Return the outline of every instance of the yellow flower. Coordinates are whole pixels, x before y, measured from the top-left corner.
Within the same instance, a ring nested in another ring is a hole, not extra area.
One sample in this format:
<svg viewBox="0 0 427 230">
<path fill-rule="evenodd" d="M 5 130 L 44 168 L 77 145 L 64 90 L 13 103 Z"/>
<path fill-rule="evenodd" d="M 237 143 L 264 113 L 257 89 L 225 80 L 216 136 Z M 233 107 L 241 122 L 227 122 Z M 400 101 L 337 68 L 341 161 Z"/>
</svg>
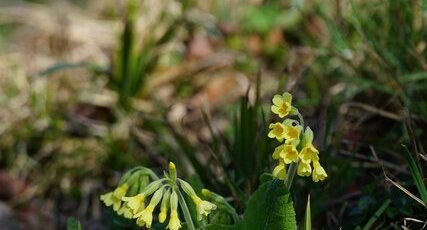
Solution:
<svg viewBox="0 0 427 230">
<path fill-rule="evenodd" d="M 283 149 L 280 153 L 279 155 L 285 164 L 289 164 L 293 162 L 297 163 L 298 161 L 298 152 L 296 148 L 297 147 L 292 144 L 284 144 L 284 148 Z"/>
<path fill-rule="evenodd" d="M 145 226 L 145 222 L 143 221 L 142 217 L 138 217 L 140 218 L 137 218 L 136 223 L 138 226 L 143 227 Z"/>
<path fill-rule="evenodd" d="M 170 198 L 171 192 L 169 188 L 163 195 L 160 211 L 159 216 L 159 222 L 163 224 L 166 219 L 167 213 L 169 206 L 170 202 Z"/>
<path fill-rule="evenodd" d="M 134 215 L 134 218 L 138 218 L 141 222 L 144 222 L 148 229 L 149 227 L 150 229 L 152 222 L 153 217 L 152 213 L 154 210 L 155 206 L 149 204 L 144 210 Z"/>
<path fill-rule="evenodd" d="M 303 148 L 302 149 L 300 153 L 300 156 L 301 160 L 307 163 L 309 163 L 312 161 L 319 161 L 319 155 L 318 157 L 319 152 L 313 145 L 312 143 L 313 139 L 313 133 L 309 126 L 307 127 L 305 131 L 304 136 L 302 143 Z"/>
<path fill-rule="evenodd" d="M 303 161 L 300 161 L 300 162 L 298 166 L 297 173 L 300 176 L 310 176 L 310 175 L 312 171 L 310 164 Z"/>
<path fill-rule="evenodd" d="M 100 199 L 104 202 L 106 206 L 113 206 L 113 210 L 116 211 L 117 211 L 120 209 L 121 205 L 121 199 L 126 193 L 128 189 L 128 185 L 126 183 L 118 187 L 112 192 L 107 193 L 103 195 L 101 195 Z"/>
<path fill-rule="evenodd" d="M 291 119 L 286 119 L 283 123 L 284 129 L 284 133 L 283 135 L 286 140 L 286 143 L 291 143 L 291 141 L 294 145 L 298 145 L 301 131 L 302 130 L 302 126 L 298 124 L 299 123 L 295 120 Z"/>
<path fill-rule="evenodd" d="M 159 220 L 159 223 L 164 223 L 165 219 L 166 221 L 167 214 L 167 210 L 161 210 L 160 214 L 159 212 L 159 218 L 158 216 Z"/>
<path fill-rule="evenodd" d="M 283 150 L 285 145 L 283 144 L 284 145 L 280 145 L 276 147 L 272 155 L 272 158 L 276 160 L 278 160 L 280 158 L 280 154 Z"/>
<path fill-rule="evenodd" d="M 268 137 L 272 138 L 276 138 L 277 140 L 281 142 L 285 137 L 285 126 L 281 123 L 277 122 L 273 124 L 272 122 L 269 126 L 270 130 L 271 129 L 269 133 L 268 132 Z"/>
<path fill-rule="evenodd" d="M 201 199 L 197 196 L 192 196 L 193 200 L 196 205 L 197 217 L 197 218 L 199 222 L 202 218 L 202 214 L 203 215 L 207 216 L 211 211 L 217 208 L 217 206 L 216 205 L 212 203 Z"/>
<path fill-rule="evenodd" d="M 135 196 L 129 197 L 123 197 L 122 200 L 127 202 L 126 205 L 131 209 L 133 213 L 137 213 L 139 210 L 144 209 L 145 205 L 144 204 L 145 199 L 145 195 L 141 193 Z"/>
<path fill-rule="evenodd" d="M 178 214 L 176 210 L 171 210 L 170 219 L 168 224 L 166 228 L 167 229 L 173 230 L 177 230 L 181 228 L 181 224 L 179 219 Z"/>
<path fill-rule="evenodd" d="M 291 107 L 292 99 L 292 95 L 289 93 L 286 92 L 282 95 L 275 95 L 272 100 L 273 104 L 271 107 L 271 111 L 276 114 L 281 118 L 285 117 L 286 116 L 291 112 L 292 106 Z"/>
<path fill-rule="evenodd" d="M 125 218 L 130 219 L 132 218 L 133 214 L 132 210 L 129 208 L 127 204 L 124 205 L 119 209 L 117 213 L 119 214 L 117 215 L 123 215 Z"/>
<path fill-rule="evenodd" d="M 274 177 L 278 177 L 276 178 L 283 180 L 286 178 L 286 164 L 285 166 L 284 162 L 280 161 L 278 165 L 274 168 L 272 173 Z"/>
<path fill-rule="evenodd" d="M 152 197 L 149 204 L 144 210 L 140 212 L 135 214 L 134 217 L 139 219 L 143 222 L 144 222 L 147 228 L 150 228 L 152 223 L 153 216 L 152 214 L 155 208 L 160 201 L 163 195 L 163 188 L 161 188 L 155 192 Z"/>
<path fill-rule="evenodd" d="M 327 176 L 326 172 L 323 167 L 322 167 L 318 161 L 313 161 L 313 166 L 314 168 L 312 176 L 314 182 L 316 182 L 324 180 Z"/>
<path fill-rule="evenodd" d="M 175 191 L 172 191 L 172 193 L 170 197 L 170 204 L 171 210 L 170 219 L 166 229 L 175 230 L 179 230 L 177 229 L 181 228 L 181 224 L 179 219 L 177 210 L 178 206 L 178 197 Z"/>
</svg>

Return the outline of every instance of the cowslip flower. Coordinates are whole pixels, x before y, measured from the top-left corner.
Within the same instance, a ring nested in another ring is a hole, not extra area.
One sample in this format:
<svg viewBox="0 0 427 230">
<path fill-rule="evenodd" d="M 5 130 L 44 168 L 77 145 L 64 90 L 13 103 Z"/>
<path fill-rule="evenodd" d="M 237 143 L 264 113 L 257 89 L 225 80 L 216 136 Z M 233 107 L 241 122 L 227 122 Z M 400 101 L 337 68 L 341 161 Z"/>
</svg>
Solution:
<svg viewBox="0 0 427 230">
<path fill-rule="evenodd" d="M 273 160 L 278 160 L 278 163 L 273 170 L 272 175 L 283 180 L 289 179 L 286 170 L 287 164 L 291 164 L 291 169 L 292 167 L 290 178 L 293 178 L 293 174 L 296 172 L 299 176 L 312 176 L 313 181 L 317 182 L 325 179 L 327 175 L 324 169 L 319 162 L 319 151 L 313 146 L 313 131 L 308 127 L 304 128 L 304 120 L 297 108 L 292 106 L 292 95 L 286 92 L 282 95 L 275 95 L 272 100 L 273 104 L 271 108 L 272 113 L 277 114 L 280 118 L 285 118 L 282 122 L 270 123 L 269 128 L 268 137 L 275 139 L 283 143 L 276 147 L 272 155 Z M 299 116 L 297 120 L 286 118 L 287 115 L 294 115 Z"/>
<path fill-rule="evenodd" d="M 181 224 L 179 218 L 178 219 L 178 214 L 176 210 L 172 210 L 170 216 L 170 220 L 166 228 L 172 230 L 179 230 L 177 229 L 181 228 Z"/>
<path fill-rule="evenodd" d="M 285 144 L 282 146 L 284 146 L 282 150 L 279 154 L 279 157 L 282 159 L 285 164 L 289 164 L 293 162 L 297 163 L 299 159 L 298 151 L 297 150 L 295 145 L 291 144 Z"/>
<path fill-rule="evenodd" d="M 177 210 L 178 204 L 178 197 L 175 191 L 172 191 L 172 193 L 170 197 L 170 205 L 171 209 L 170 218 L 169 222 L 166 228 L 167 229 L 173 230 L 177 230 L 182 227 L 179 219 Z"/>
<path fill-rule="evenodd" d="M 202 219 L 202 215 L 208 216 L 211 211 L 216 209 L 217 207 L 216 205 L 208 201 L 204 200 L 203 200 L 197 196 L 193 196 L 195 197 L 192 197 L 193 201 L 194 202 L 196 206 L 197 216 L 198 221 L 200 221 Z"/>
<path fill-rule="evenodd" d="M 153 182 L 146 186 L 142 192 L 134 196 L 130 197 L 122 197 L 122 200 L 126 202 L 126 204 L 132 211 L 135 214 L 141 211 L 145 208 L 144 202 L 146 197 L 149 196 L 157 190 L 162 184 L 163 180 L 159 180 Z"/>
<path fill-rule="evenodd" d="M 117 214 L 120 215 L 124 216 L 125 218 L 130 219 L 133 217 L 133 213 L 131 209 L 129 208 L 127 204 L 125 204 L 118 210 Z"/>
<path fill-rule="evenodd" d="M 280 154 L 283 150 L 284 149 L 284 145 L 280 145 L 276 147 L 272 155 L 272 158 L 276 160 L 278 160 L 280 158 Z"/>
<path fill-rule="evenodd" d="M 273 104 L 271 107 L 271 111 L 276 114 L 281 118 L 285 117 L 285 116 L 289 115 L 292 109 L 291 102 L 292 104 L 292 95 L 289 93 L 286 92 L 282 95 L 275 95 L 272 100 Z"/>
<path fill-rule="evenodd" d="M 269 133 L 268 132 L 268 137 L 272 138 L 276 138 L 277 140 L 281 142 L 285 137 L 285 126 L 281 123 L 277 122 L 273 124 L 270 124 L 269 127 L 271 129 Z"/>
<path fill-rule="evenodd" d="M 140 193 L 135 196 L 129 197 L 122 197 L 122 200 L 126 202 L 126 205 L 131 209 L 133 213 L 137 213 L 138 211 L 143 209 L 145 208 L 144 203 L 145 199 L 145 195 L 142 193 Z"/>
<path fill-rule="evenodd" d="M 205 200 L 203 200 L 199 197 L 196 194 L 194 190 L 189 183 L 180 179 L 179 179 L 181 187 L 187 195 L 191 197 L 196 206 L 197 216 L 198 221 L 200 221 L 201 220 L 203 215 L 208 216 L 211 211 L 217 208 L 218 207 L 214 204 Z"/>
<path fill-rule="evenodd" d="M 113 206 L 113 210 L 116 211 L 117 211 L 120 209 L 121 205 L 121 198 L 125 196 L 129 187 L 126 183 L 118 187 L 112 192 L 110 192 L 100 196 L 100 199 L 104 202 L 106 206 Z"/>
<path fill-rule="evenodd" d="M 153 218 L 153 214 L 152 214 L 155 208 L 160 201 L 163 195 L 163 187 L 162 187 L 155 192 L 152 197 L 149 204 L 148 205 L 144 210 L 140 212 L 135 214 L 134 217 L 140 219 L 141 222 L 144 222 L 147 228 L 150 228 L 152 223 Z"/>
<path fill-rule="evenodd" d="M 170 189 L 166 192 L 165 192 L 163 196 L 161 205 L 160 210 L 159 216 L 158 218 L 160 223 L 164 223 L 165 219 L 166 221 L 167 213 L 170 201 L 170 196 L 171 194 Z"/>
<path fill-rule="evenodd" d="M 322 181 L 322 180 L 326 179 L 327 175 L 325 170 L 324 169 L 320 164 L 319 161 L 313 161 L 313 166 L 314 168 L 312 176 L 314 182 Z"/>
<path fill-rule="evenodd" d="M 298 124 L 298 122 L 292 119 L 287 119 L 283 122 L 284 132 L 283 130 L 283 135 L 286 140 L 287 143 L 291 143 L 292 141 L 295 145 L 295 142 L 299 143 L 300 135 L 302 128 L 302 126 Z"/>
<path fill-rule="evenodd" d="M 312 141 L 313 143 L 313 131 L 309 128 L 311 127 L 307 127 L 305 131 L 304 136 L 302 143 L 303 148 L 302 149 L 300 153 L 300 156 L 301 160 L 307 163 L 309 163 L 312 161 L 319 161 L 319 155 L 318 157 L 319 151 L 313 146 Z"/>
<path fill-rule="evenodd" d="M 299 161 L 301 162 L 298 164 L 297 174 L 300 176 L 310 176 L 312 171 L 310 164 L 303 161 Z"/>
<path fill-rule="evenodd" d="M 283 161 L 279 161 L 279 163 L 273 170 L 272 175 L 277 178 L 283 180 L 286 178 L 286 166 L 284 162 Z"/>
</svg>

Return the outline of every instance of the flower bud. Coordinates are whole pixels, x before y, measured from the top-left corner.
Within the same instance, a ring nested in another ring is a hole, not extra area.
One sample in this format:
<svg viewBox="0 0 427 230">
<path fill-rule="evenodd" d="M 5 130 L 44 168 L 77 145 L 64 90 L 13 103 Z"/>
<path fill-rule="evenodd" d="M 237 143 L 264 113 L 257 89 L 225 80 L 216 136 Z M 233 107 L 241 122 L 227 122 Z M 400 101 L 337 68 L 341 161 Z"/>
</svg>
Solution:
<svg viewBox="0 0 427 230">
<path fill-rule="evenodd" d="M 169 175 L 172 180 L 173 181 L 175 182 L 177 178 L 176 166 L 175 165 L 173 162 L 169 162 Z"/>
<path fill-rule="evenodd" d="M 171 192 L 169 188 L 163 195 L 162 201 L 160 209 L 159 217 L 159 221 L 160 223 L 164 223 L 165 219 L 166 219 L 167 213 L 169 206 L 170 202 L 170 198 Z"/>
<path fill-rule="evenodd" d="M 142 193 L 146 196 L 148 196 L 155 192 L 158 188 L 162 185 L 163 179 L 159 179 L 161 180 L 154 181 L 149 184 L 144 188 L 143 187 L 141 192 Z"/>
<path fill-rule="evenodd" d="M 194 199 L 195 196 L 197 196 L 194 190 L 191 185 L 187 182 L 183 180 L 179 179 L 178 179 L 180 183 L 181 187 L 185 193 L 189 196 Z"/>
<path fill-rule="evenodd" d="M 178 197 L 177 193 L 173 190 L 171 195 L 170 198 L 170 206 L 172 211 L 176 211 L 178 207 Z"/>
</svg>

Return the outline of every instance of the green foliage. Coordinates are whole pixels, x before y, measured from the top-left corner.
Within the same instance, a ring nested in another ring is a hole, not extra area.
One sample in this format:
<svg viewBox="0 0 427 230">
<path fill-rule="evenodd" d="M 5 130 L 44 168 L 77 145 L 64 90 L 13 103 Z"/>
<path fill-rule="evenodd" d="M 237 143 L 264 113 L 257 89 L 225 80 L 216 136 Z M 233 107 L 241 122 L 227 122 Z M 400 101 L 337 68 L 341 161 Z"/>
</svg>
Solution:
<svg viewBox="0 0 427 230">
<path fill-rule="evenodd" d="M 230 157 L 235 166 L 236 170 L 235 181 L 237 178 L 247 181 L 245 187 L 248 186 L 252 188 L 257 185 L 257 180 L 264 170 L 267 162 L 269 151 L 271 147 L 270 139 L 265 138 L 267 131 L 266 123 L 261 110 L 261 107 L 257 97 L 255 104 L 251 105 L 247 96 L 241 99 L 240 104 L 240 110 L 234 121 L 232 129 L 233 133 L 232 140 L 232 145 L 227 148 L 227 157 Z"/>
<path fill-rule="evenodd" d="M 186 133 L 166 122 L 167 107 L 177 101 L 172 101 L 161 111 L 119 114 L 124 107 L 130 109 L 132 98 L 147 95 L 146 81 L 155 76 L 167 44 L 177 44 L 185 53 L 194 36 L 207 36 L 215 54 L 219 49 L 237 57 L 231 68 L 226 70 L 249 76 L 266 67 L 267 71 L 263 94 L 268 95 L 277 79 L 295 92 L 302 111 L 313 114 L 307 121 L 324 134 L 317 141 L 331 176 L 322 186 L 315 186 L 305 178 L 299 178 L 293 187 L 296 212 L 305 230 L 313 218 L 313 228 L 352 229 L 356 227 L 397 229 L 406 216 L 425 220 L 425 208 L 397 189 L 385 189 L 382 167 L 393 176 L 400 179 L 399 183 L 426 203 L 427 197 L 424 162 L 417 154 L 425 154 L 422 140 L 426 140 L 427 96 L 426 1 L 395 0 L 391 1 L 286 1 L 268 0 L 258 4 L 241 1 L 229 8 L 229 1 L 207 1 L 202 8 L 187 9 L 197 3 L 193 0 L 180 1 L 184 15 L 163 28 L 164 16 L 158 20 L 165 32 L 159 37 L 151 33 L 141 39 L 135 27 L 140 0 L 129 0 L 121 22 L 123 27 L 109 68 L 86 62 L 69 63 L 55 60 L 45 52 L 41 63 L 57 63 L 25 81 L 20 78 L 25 69 L 20 70 L 15 57 L 2 56 L 0 66 L 7 69 L 2 73 L 18 83 L 13 86 L 0 82 L 1 91 L 0 164 L 9 173 L 38 188 L 37 194 L 48 193 L 68 200 L 61 192 L 79 190 L 78 197 L 85 197 L 83 186 L 88 180 L 97 179 L 107 186 L 111 185 L 113 172 L 137 164 L 150 164 L 158 168 L 166 159 L 173 159 L 185 170 L 182 176 L 198 181 L 192 184 L 196 190 L 204 186 L 227 197 L 227 201 L 241 213 L 249 196 L 264 182 L 270 180 L 271 174 L 259 176 L 270 169 L 268 158 L 272 147 L 270 141 L 265 139 L 265 118 L 261 108 L 261 98 L 257 97 L 256 103 L 251 103 L 246 95 L 234 108 L 228 132 L 218 133 L 207 114 L 205 118 L 213 137 L 209 143 L 187 138 Z M 92 75 L 108 75 L 108 86 L 118 94 L 120 106 L 112 105 L 104 110 L 90 104 L 81 106 L 82 99 L 95 94 L 103 96 L 104 84 L 92 83 Z M 210 56 L 200 70 L 171 81 L 181 86 L 186 93 L 176 93 L 180 104 L 199 91 L 192 83 L 206 76 L 204 70 L 211 69 Z M 15 50 L 6 36 L 19 26 L 6 16 L 6 25 L 3 19 L 0 26 L 0 49 Z M 235 227 L 219 224 L 229 222 L 229 216 L 213 213 L 210 223 L 200 229 L 226 229 Z M 402 108 L 408 108 L 414 124 L 413 135 L 403 135 Z M 121 118 L 136 122 L 129 122 L 125 137 L 119 140 L 110 134 Z M 406 146 L 402 155 L 399 143 L 418 142 L 421 148 L 409 151 Z M 86 69 L 91 76 L 78 84 L 72 79 L 83 79 L 80 71 L 73 69 Z M 124 228 L 137 228 L 133 223 L 109 218 Z M 209 12 L 210 5 L 222 3 L 221 12 L 216 13 Z M 99 114 L 107 110 L 112 113 L 112 119 L 105 122 Z M 368 145 L 378 151 L 379 161 L 373 160 Z M 304 204 L 306 193 L 314 194 L 316 198 Z M 360 111 L 346 105 L 353 103 L 363 104 Z M 80 47 L 81 40 L 70 39 L 72 46 Z M 16 45 L 22 49 L 33 46 L 23 42 Z M 187 17 L 197 23 L 182 24 Z M 54 42 L 56 34 L 45 34 L 50 39 Z M 164 229 L 165 225 L 155 225 L 153 229 Z M 40 63 L 39 57 L 34 57 L 34 63 Z M 30 70 L 39 68 L 31 63 Z M 10 38 L 27 37 L 19 34 Z M 108 23 L 118 18 L 111 16 Z M 2 63 L 11 58 L 13 63 Z M 186 69 L 188 63 L 179 63 Z M 194 205 L 188 208 L 194 212 Z"/>
<path fill-rule="evenodd" d="M 427 205 L 427 189 L 422 176 L 422 172 L 412 155 L 408 148 L 404 145 L 403 144 L 405 158 L 409 166 L 410 171 L 413 178 L 413 181 L 415 184 L 421 197 L 421 198 L 425 205 Z"/>
<path fill-rule="evenodd" d="M 273 3 L 267 3 L 259 6 L 249 5 L 244 9 L 244 17 L 242 21 L 242 25 L 244 29 L 250 32 L 257 32 L 266 35 L 270 31 L 276 27 L 288 29 L 293 28 L 297 26 L 302 17 L 301 11 L 298 10 L 297 7 L 291 7 L 290 9 L 286 9 L 279 4 Z"/>
<path fill-rule="evenodd" d="M 304 220 L 303 227 L 304 230 L 310 230 L 312 229 L 311 224 L 312 220 L 311 219 L 311 213 L 310 200 L 310 196 L 308 196 L 306 208 Z"/>
<path fill-rule="evenodd" d="M 236 229 L 247 230 L 279 229 L 288 230 L 296 229 L 296 222 L 294 209 L 292 200 L 288 191 L 287 192 L 282 181 L 276 179 L 265 183 L 253 194 L 248 203 L 242 222 L 238 224 Z"/>
<path fill-rule="evenodd" d="M 82 230 L 82 228 L 80 222 L 76 219 L 72 217 L 70 217 L 69 219 L 68 217 L 67 224 L 67 230 Z"/>
<path fill-rule="evenodd" d="M 235 227 L 228 225 L 214 224 L 210 224 L 201 228 L 198 229 L 200 230 L 233 230 L 234 228 Z"/>
<path fill-rule="evenodd" d="M 391 200 L 387 199 L 381 206 L 373 215 L 365 225 L 362 229 L 363 230 L 367 230 L 371 229 L 373 225 L 377 220 L 384 212 L 389 206 L 391 204 Z"/>
<path fill-rule="evenodd" d="M 160 36 L 156 36 L 155 33 L 149 33 L 148 37 L 141 39 L 138 36 L 135 25 L 137 16 L 138 4 L 138 0 L 129 0 L 126 14 L 123 20 L 124 29 L 120 37 L 119 46 L 113 62 L 113 74 L 108 74 L 110 86 L 119 94 L 120 104 L 126 108 L 130 108 L 131 104 L 130 98 L 145 94 L 145 84 L 148 78 L 155 70 L 161 56 L 160 48 L 165 45 L 173 39 L 178 28 L 185 22 L 184 17 L 175 18 L 173 23 L 168 20 L 168 12 L 162 12 L 158 22 L 166 24 L 166 28 Z M 183 10 L 192 5 L 192 1 L 182 1 L 183 6 Z M 155 25 L 151 30 L 155 29 L 157 25 Z"/>
</svg>

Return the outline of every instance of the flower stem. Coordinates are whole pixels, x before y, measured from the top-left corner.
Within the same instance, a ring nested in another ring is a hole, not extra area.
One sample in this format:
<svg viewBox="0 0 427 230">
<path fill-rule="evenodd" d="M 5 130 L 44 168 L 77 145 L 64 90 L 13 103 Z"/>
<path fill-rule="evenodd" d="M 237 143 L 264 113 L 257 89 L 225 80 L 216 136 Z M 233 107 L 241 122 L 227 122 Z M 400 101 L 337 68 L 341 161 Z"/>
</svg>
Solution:
<svg viewBox="0 0 427 230">
<path fill-rule="evenodd" d="M 288 173 L 287 175 L 287 179 L 285 181 L 285 186 L 288 191 L 289 193 L 293 182 L 293 180 L 297 170 L 297 167 L 298 163 L 292 163 L 289 167 Z"/>
<path fill-rule="evenodd" d="M 183 211 L 185 221 L 187 224 L 187 229 L 190 230 L 195 230 L 195 227 L 192 220 L 191 215 L 185 200 L 182 194 L 179 190 L 180 189 L 176 188 L 176 191 L 178 195 L 178 199 L 181 207 L 182 213 Z"/>
<path fill-rule="evenodd" d="M 300 123 L 300 124 L 303 128 L 304 130 L 304 119 L 300 113 L 298 111 L 297 115 L 299 119 Z"/>
</svg>

